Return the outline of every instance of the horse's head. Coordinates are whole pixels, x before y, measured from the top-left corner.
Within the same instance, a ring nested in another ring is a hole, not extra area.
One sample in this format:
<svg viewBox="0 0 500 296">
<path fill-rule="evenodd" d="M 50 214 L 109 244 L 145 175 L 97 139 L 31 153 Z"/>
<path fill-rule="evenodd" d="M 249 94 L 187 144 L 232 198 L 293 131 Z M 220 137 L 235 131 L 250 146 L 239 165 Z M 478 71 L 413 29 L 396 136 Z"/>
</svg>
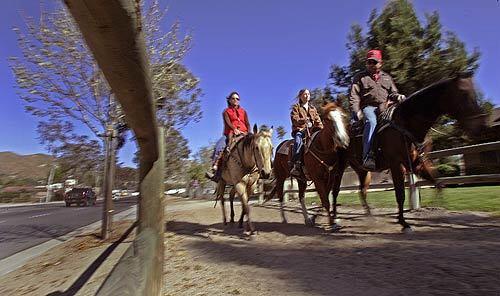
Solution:
<svg viewBox="0 0 500 296">
<path fill-rule="evenodd" d="M 336 147 L 346 148 L 349 144 L 350 139 L 349 138 L 347 130 L 347 116 L 341 107 L 337 106 L 335 103 L 331 102 L 322 107 L 323 119 L 325 127 L 327 130 L 331 131 L 333 140 Z"/>
<path fill-rule="evenodd" d="M 271 160 L 273 152 L 272 137 L 273 127 L 269 128 L 261 126 L 261 130 L 257 130 L 257 126 L 255 124 L 253 128 L 254 134 L 253 145 L 255 161 L 261 177 L 265 179 L 269 178 L 271 174 L 272 166 L 272 160 Z"/>
<path fill-rule="evenodd" d="M 463 75 L 452 79 L 447 92 L 449 96 L 449 100 L 443 103 L 446 105 L 441 107 L 446 110 L 448 114 L 457 120 L 464 130 L 466 132 L 473 137 L 479 135 L 482 131 L 486 129 L 486 118 L 487 116 L 480 107 L 477 100 L 477 96 L 472 77 Z"/>
</svg>

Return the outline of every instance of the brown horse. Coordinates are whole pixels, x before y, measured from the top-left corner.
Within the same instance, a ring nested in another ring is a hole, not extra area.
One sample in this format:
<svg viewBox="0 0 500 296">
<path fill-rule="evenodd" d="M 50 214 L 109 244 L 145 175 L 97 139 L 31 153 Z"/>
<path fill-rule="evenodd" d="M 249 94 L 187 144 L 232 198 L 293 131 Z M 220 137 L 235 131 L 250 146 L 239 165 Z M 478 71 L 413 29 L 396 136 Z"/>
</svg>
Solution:
<svg viewBox="0 0 500 296">
<path fill-rule="evenodd" d="M 232 208 L 232 197 L 233 199 L 236 192 L 240 198 L 242 205 L 242 212 L 240 220 L 240 227 L 243 223 L 243 218 L 246 214 L 248 229 L 251 235 L 255 229 L 250 218 L 250 210 L 248 202 L 248 198 L 254 185 L 260 177 L 267 178 L 271 175 L 272 142 L 272 129 L 258 131 L 256 125 L 254 125 L 254 134 L 249 134 L 240 139 L 230 151 L 226 161 L 222 170 L 222 176 L 217 187 L 217 198 L 221 200 L 223 223 L 226 224 L 226 217 L 224 193 L 226 184 L 233 185 L 234 192 L 231 193 L 231 208 L 232 216 L 234 216 L 234 212 Z"/>
<path fill-rule="evenodd" d="M 393 181 L 398 208 L 398 223 L 403 226 L 403 231 L 412 231 L 411 226 L 404 220 L 403 209 L 405 197 L 404 186 L 404 171 L 415 172 L 415 163 L 411 158 L 411 145 L 420 146 L 429 130 L 441 115 L 448 115 L 457 120 L 467 133 L 471 135 L 477 135 L 485 126 L 485 117 L 476 100 L 476 94 L 471 76 L 459 76 L 440 81 L 413 94 L 395 108 L 390 125 L 377 134 L 373 145 L 377 155 L 377 171 L 390 169 Z M 359 177 L 361 202 L 369 215 L 369 210 L 366 200 L 366 195 L 371 178 L 369 172 L 364 169 L 361 164 L 362 146 L 362 138 L 351 136 L 351 143 L 346 151 L 342 152 L 333 188 L 333 216 L 336 217 L 336 209 L 337 197 L 339 192 L 341 179 L 347 163 L 353 168 Z M 433 178 L 427 173 L 421 176 L 428 179 Z"/>
<path fill-rule="evenodd" d="M 303 157 L 304 161 L 304 167 L 309 177 L 314 183 L 321 200 L 323 206 L 328 214 L 330 224 L 334 230 L 336 225 L 334 220 L 330 214 L 330 204 L 328 196 L 333 184 L 333 177 L 338 161 L 338 157 L 336 152 L 338 148 L 346 148 L 349 144 L 349 138 L 347 132 L 345 120 L 346 116 L 343 110 L 334 103 L 329 103 L 320 109 L 322 109 L 324 128 L 319 131 L 305 150 Z M 269 201 L 276 193 L 280 203 L 280 210 L 283 224 L 287 222 L 283 207 L 283 186 L 286 179 L 290 176 L 288 162 L 290 158 L 289 154 L 283 154 L 279 152 L 282 145 L 288 145 L 294 140 L 286 140 L 279 145 L 276 151 L 275 156 L 273 170 L 276 181 L 275 186 L 267 198 Z M 304 200 L 305 191 L 307 186 L 306 180 L 298 179 L 299 194 L 299 198 L 306 226 L 312 226 L 315 224 L 314 217 L 308 215 Z"/>
</svg>

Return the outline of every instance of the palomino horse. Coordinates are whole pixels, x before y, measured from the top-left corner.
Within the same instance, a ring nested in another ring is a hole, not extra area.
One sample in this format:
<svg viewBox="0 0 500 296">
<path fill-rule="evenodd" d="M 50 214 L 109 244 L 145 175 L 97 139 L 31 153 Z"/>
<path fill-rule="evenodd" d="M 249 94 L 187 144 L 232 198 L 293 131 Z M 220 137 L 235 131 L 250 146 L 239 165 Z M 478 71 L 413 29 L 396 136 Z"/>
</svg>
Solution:
<svg viewBox="0 0 500 296">
<path fill-rule="evenodd" d="M 390 169 L 393 181 L 398 208 L 398 223 L 403 226 L 403 231 L 412 231 L 411 226 L 404 220 L 403 209 L 405 197 L 404 186 L 404 171 L 414 171 L 414 165 L 410 155 L 411 145 L 421 146 L 428 131 L 440 116 L 446 114 L 457 120 L 467 133 L 471 135 L 477 135 L 485 126 L 485 117 L 476 100 L 476 94 L 471 76 L 459 76 L 455 78 L 443 80 L 414 93 L 396 107 L 393 113 L 391 124 L 376 135 L 374 150 L 377 155 L 377 171 Z M 334 218 L 336 214 L 336 205 L 341 179 L 347 163 L 352 167 L 359 177 L 361 202 L 369 215 L 369 209 L 366 202 L 366 194 L 371 178 L 369 173 L 361 166 L 362 138 L 355 138 L 351 136 L 351 143 L 347 149 L 347 153 L 343 153 L 337 171 L 333 188 Z M 429 179 L 432 177 L 425 173 L 422 177 Z"/>
<path fill-rule="evenodd" d="M 248 202 L 248 198 L 253 186 L 260 177 L 267 178 L 271 175 L 272 142 L 272 129 L 258 131 L 256 125 L 253 126 L 254 134 L 249 134 L 240 139 L 230 151 L 226 161 L 222 170 L 222 175 L 217 188 L 217 198 L 221 200 L 223 223 L 226 224 L 226 217 L 224 193 L 226 184 L 232 185 L 236 193 L 240 198 L 242 205 L 242 212 L 240 220 L 240 227 L 242 226 L 244 217 L 246 214 L 248 230 L 252 234 L 255 230 L 250 218 L 250 210 Z"/>
<path fill-rule="evenodd" d="M 328 196 L 333 184 L 335 169 L 338 162 L 338 157 L 336 152 L 338 148 L 346 148 L 349 144 L 349 139 L 346 127 L 345 120 L 346 116 L 343 110 L 334 103 L 328 103 L 322 109 L 324 128 L 318 132 L 306 149 L 303 156 L 304 160 L 304 166 L 308 176 L 313 182 L 322 202 L 322 206 L 326 209 L 332 229 L 336 228 L 335 222 L 330 213 L 330 204 Z M 275 154 L 273 171 L 276 181 L 275 186 L 267 199 L 268 200 L 272 198 L 276 193 L 280 203 L 280 210 L 283 224 L 287 222 L 283 207 L 283 186 L 285 181 L 289 176 L 289 154 L 283 154 L 279 153 L 280 147 L 291 140 L 281 142 Z M 307 186 L 306 181 L 298 179 L 299 194 L 299 198 L 304 218 L 306 225 L 311 226 L 315 224 L 314 218 L 308 215 L 304 200 L 305 191 Z"/>
</svg>

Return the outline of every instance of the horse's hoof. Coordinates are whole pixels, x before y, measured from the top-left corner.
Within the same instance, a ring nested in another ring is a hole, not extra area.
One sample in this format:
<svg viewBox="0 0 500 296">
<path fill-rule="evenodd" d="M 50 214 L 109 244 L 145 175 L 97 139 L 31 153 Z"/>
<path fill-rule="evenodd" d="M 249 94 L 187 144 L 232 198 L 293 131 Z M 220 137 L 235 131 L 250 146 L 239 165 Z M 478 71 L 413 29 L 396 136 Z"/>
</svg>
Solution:
<svg viewBox="0 0 500 296">
<path fill-rule="evenodd" d="M 282 224 L 287 224 L 288 223 L 287 220 L 283 219 L 282 222 Z"/>
<path fill-rule="evenodd" d="M 313 218 L 311 217 L 307 217 L 309 218 L 305 219 L 305 225 L 309 227 L 313 227 L 315 224 L 315 222 Z"/>
<path fill-rule="evenodd" d="M 406 234 L 410 234 L 414 233 L 414 229 L 410 226 L 407 226 L 402 228 L 402 232 Z"/>
<path fill-rule="evenodd" d="M 339 232 L 341 230 L 342 226 L 336 223 L 335 222 L 332 226 L 331 224 L 331 232 L 336 233 L 334 232 Z"/>
</svg>

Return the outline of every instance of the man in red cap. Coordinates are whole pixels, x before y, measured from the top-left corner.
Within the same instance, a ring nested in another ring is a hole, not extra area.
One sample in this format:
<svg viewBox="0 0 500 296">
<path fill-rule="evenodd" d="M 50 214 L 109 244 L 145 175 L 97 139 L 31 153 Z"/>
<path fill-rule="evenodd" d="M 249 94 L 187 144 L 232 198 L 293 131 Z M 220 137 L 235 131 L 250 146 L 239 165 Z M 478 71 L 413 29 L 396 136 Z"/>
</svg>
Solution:
<svg viewBox="0 0 500 296">
<path fill-rule="evenodd" d="M 375 163 L 374 154 L 371 150 L 371 144 L 372 138 L 377 122 L 376 112 L 384 111 L 389 106 L 395 102 L 401 101 L 405 99 L 404 95 L 399 94 L 391 76 L 381 70 L 382 64 L 382 51 L 374 49 L 368 51 L 366 59 L 366 71 L 357 74 L 353 79 L 353 83 L 351 88 L 349 101 L 351 109 L 359 121 L 365 118 L 365 123 L 363 137 L 363 165 L 367 170 L 375 170 Z"/>
</svg>

